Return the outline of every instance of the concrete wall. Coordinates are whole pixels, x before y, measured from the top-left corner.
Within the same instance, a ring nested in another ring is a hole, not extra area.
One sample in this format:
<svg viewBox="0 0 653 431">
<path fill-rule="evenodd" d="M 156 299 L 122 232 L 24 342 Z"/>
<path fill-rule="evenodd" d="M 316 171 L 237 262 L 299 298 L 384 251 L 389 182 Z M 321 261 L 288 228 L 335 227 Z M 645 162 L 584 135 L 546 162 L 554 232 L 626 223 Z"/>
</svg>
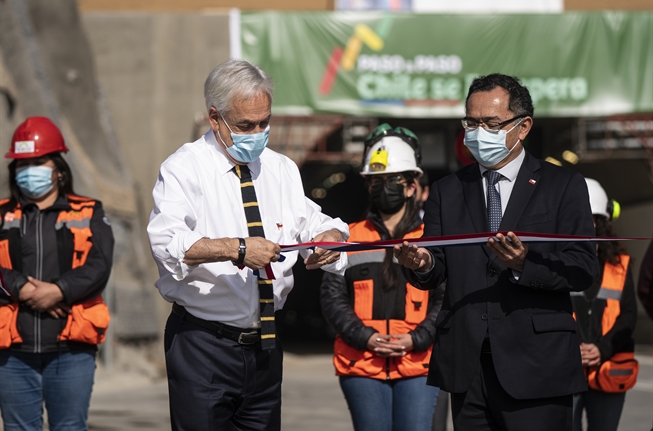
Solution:
<svg viewBox="0 0 653 431">
<path fill-rule="evenodd" d="M 208 14 L 196 13 L 83 13 L 82 18 L 95 58 L 97 74 L 107 98 L 118 141 L 135 184 L 139 217 L 145 226 L 153 205 L 151 193 L 161 162 L 183 144 L 190 141 L 194 123 L 194 115 L 198 112 L 204 113 L 203 85 L 206 77 L 215 66 L 229 58 L 228 15 L 221 13 Z M 156 294 L 160 320 L 169 314 L 169 306 Z M 157 277 L 156 267 L 150 258 L 147 270 L 151 289 Z M 149 251 L 147 238 L 144 232 L 138 240 Z M 163 329 L 163 322 L 158 326 Z"/>
</svg>

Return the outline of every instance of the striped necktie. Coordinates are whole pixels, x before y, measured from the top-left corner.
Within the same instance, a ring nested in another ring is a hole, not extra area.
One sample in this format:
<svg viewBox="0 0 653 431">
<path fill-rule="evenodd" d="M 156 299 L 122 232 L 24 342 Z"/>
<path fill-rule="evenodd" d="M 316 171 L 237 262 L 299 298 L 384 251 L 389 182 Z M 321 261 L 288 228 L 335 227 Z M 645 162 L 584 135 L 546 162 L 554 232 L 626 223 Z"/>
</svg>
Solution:
<svg viewBox="0 0 653 431">
<path fill-rule="evenodd" d="M 275 348 L 275 321 L 274 310 L 273 281 L 274 277 L 272 273 L 269 263 L 264 269 L 254 272 L 258 279 L 260 308 L 261 330 L 261 337 L 262 349 L 267 350 Z M 265 237 L 255 189 L 252 179 L 250 170 L 247 165 L 236 165 L 233 170 L 239 178 L 248 231 L 250 237 Z"/>
<path fill-rule="evenodd" d="M 487 211 L 489 226 L 491 232 L 498 232 L 502 218 L 502 208 L 500 195 L 496 188 L 496 184 L 504 176 L 496 171 L 489 170 L 484 173 L 487 179 Z"/>
</svg>

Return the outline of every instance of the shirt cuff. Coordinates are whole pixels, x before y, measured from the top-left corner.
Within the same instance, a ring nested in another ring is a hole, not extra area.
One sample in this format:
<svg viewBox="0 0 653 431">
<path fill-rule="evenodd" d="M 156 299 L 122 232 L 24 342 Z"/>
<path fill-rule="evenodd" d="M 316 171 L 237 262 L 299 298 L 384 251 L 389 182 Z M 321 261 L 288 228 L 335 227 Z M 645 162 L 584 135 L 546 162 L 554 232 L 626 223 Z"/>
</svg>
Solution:
<svg viewBox="0 0 653 431">
<path fill-rule="evenodd" d="M 435 260 L 433 254 L 428 250 L 427 249 L 428 252 L 431 256 L 431 264 L 429 268 L 426 272 L 422 272 L 412 271 L 418 281 L 423 281 L 429 278 L 430 274 L 433 269 L 435 265 Z"/>
<path fill-rule="evenodd" d="M 348 261 L 347 252 L 341 252 L 339 260 L 330 264 L 324 265 L 322 267 L 323 270 L 332 273 L 339 275 L 344 275 L 346 268 L 347 270 Z"/>
<path fill-rule="evenodd" d="M 198 241 L 204 238 L 204 236 L 198 232 L 191 231 L 176 234 L 166 248 L 166 250 L 170 257 L 172 262 L 168 261 L 165 265 L 168 270 L 177 281 L 183 280 L 196 266 L 190 266 L 184 263 L 185 253 Z"/>
<path fill-rule="evenodd" d="M 513 269 L 511 270 L 512 274 L 512 278 L 513 277 L 515 281 L 519 281 L 520 277 L 521 277 L 522 273 L 523 272 L 519 271 Z"/>
</svg>

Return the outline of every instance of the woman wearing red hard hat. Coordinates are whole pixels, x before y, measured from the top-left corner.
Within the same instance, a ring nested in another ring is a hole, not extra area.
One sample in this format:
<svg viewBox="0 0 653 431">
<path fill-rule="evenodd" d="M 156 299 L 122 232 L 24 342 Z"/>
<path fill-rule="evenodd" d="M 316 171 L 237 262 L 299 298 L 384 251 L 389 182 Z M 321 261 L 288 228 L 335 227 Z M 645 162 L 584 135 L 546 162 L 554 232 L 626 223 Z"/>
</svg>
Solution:
<svg viewBox="0 0 653 431">
<path fill-rule="evenodd" d="M 17 128 L 13 136 L 11 148 L 5 157 L 13 160 L 9 165 L 9 198 L 0 201 L 0 271 L 5 282 L 0 294 L 0 409 L 6 430 L 41 430 L 43 426 L 43 403 L 47 411 L 50 430 L 85 430 L 94 376 L 97 345 L 104 340 L 109 321 L 108 309 L 100 296 L 109 279 L 114 241 L 110 225 L 99 201 L 73 194 L 73 175 L 61 153 L 68 151 L 59 128 L 46 117 L 30 117 Z"/>
</svg>

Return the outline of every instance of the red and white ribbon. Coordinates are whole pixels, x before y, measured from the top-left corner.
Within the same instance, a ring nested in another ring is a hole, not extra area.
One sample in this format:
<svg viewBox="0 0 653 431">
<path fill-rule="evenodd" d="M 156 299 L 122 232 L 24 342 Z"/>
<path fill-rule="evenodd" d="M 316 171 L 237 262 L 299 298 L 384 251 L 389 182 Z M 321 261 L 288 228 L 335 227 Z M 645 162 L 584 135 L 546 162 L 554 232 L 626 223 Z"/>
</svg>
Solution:
<svg viewBox="0 0 653 431">
<path fill-rule="evenodd" d="M 487 243 L 488 239 L 493 238 L 499 233 L 507 236 L 507 232 L 481 233 L 405 239 L 400 239 L 370 242 L 314 242 L 291 245 L 281 245 L 281 252 L 310 249 L 317 247 L 324 249 L 343 252 L 391 248 L 406 241 L 419 247 L 441 247 L 456 246 L 483 245 Z M 522 232 L 513 232 L 523 243 L 548 242 L 590 242 L 651 240 L 651 238 L 622 238 L 600 237 Z"/>
</svg>

